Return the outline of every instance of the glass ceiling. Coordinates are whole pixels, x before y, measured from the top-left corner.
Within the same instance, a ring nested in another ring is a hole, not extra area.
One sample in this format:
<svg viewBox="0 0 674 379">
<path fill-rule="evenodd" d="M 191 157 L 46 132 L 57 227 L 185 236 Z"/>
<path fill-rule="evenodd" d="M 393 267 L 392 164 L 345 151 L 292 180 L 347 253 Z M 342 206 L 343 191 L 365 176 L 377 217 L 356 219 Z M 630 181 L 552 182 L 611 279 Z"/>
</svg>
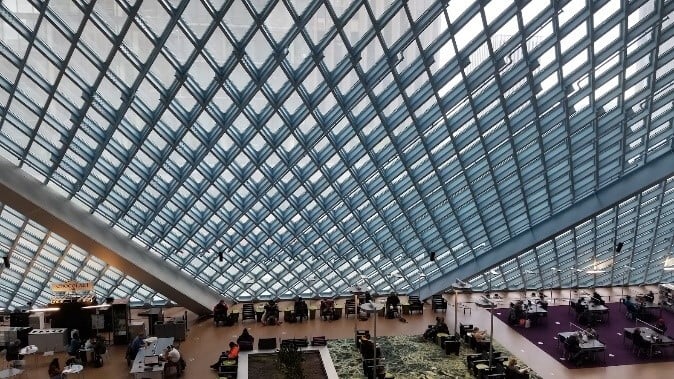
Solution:
<svg viewBox="0 0 674 379">
<path fill-rule="evenodd" d="M 251 0 L 63 1 L 7 0 L 0 3 L 0 155 L 150 251 L 224 295 L 240 299 L 344 294 L 352 283 L 366 281 L 379 292 L 415 290 L 566 209 L 672 149 L 674 1 L 383 1 L 273 1 Z M 604 257 L 605 246 L 615 233 L 632 233 L 632 244 L 660 235 L 666 242 L 629 248 L 612 263 L 642 262 L 629 281 L 658 281 L 662 272 L 648 265 L 672 248 L 671 211 L 645 227 L 640 220 L 654 212 L 644 196 L 666 207 L 667 181 L 567 232 L 504 264 L 502 286 L 517 288 L 525 270 L 550 271 L 551 267 L 571 267 Z M 9 297 L 0 299 L 0 305 L 45 297 L 24 289 L 83 275 L 95 279 L 100 293 L 134 294 L 141 302 L 163 297 L 13 211 L 8 203 L 3 209 L 0 230 L 12 260 L 23 260 L 0 274 Z M 622 283 L 621 275 L 593 277 L 599 283 Z M 630 208 L 625 227 L 614 220 Z M 50 249 L 52 239 L 62 247 Z"/>
</svg>

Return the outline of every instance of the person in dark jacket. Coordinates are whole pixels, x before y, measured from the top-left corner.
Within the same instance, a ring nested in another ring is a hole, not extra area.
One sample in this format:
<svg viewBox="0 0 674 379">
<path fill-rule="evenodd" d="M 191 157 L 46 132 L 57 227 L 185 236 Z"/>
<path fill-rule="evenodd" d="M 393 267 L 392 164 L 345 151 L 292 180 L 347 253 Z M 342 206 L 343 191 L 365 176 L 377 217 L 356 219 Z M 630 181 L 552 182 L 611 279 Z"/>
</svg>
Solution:
<svg viewBox="0 0 674 379">
<path fill-rule="evenodd" d="M 294 317 L 299 318 L 299 322 L 301 323 L 303 318 L 308 320 L 308 307 L 305 301 L 300 297 L 298 297 L 294 305 Z"/>
</svg>

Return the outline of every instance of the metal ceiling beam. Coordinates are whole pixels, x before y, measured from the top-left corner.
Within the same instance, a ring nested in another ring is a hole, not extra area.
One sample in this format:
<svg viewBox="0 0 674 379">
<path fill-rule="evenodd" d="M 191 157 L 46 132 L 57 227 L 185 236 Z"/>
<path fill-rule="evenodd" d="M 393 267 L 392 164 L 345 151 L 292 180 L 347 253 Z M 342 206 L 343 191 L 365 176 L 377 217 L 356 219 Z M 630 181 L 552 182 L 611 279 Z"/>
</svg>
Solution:
<svg viewBox="0 0 674 379">
<path fill-rule="evenodd" d="M 222 297 L 204 284 L 189 276 L 147 249 L 141 247 L 128 238 L 106 224 L 98 218 L 78 207 L 64 197 L 56 193 L 4 158 L 0 158 L 0 201 L 15 209 L 40 224 L 114 267 L 138 280 L 142 283 L 164 295 L 178 304 L 200 315 L 209 314 L 213 305 Z"/>
<path fill-rule="evenodd" d="M 544 221 L 534 226 L 528 231 L 517 236 L 481 255 L 472 261 L 462 264 L 457 268 L 430 282 L 413 293 L 424 299 L 447 289 L 457 279 L 467 280 L 476 275 L 517 256 L 523 252 L 534 247 L 539 244 L 605 210 L 643 190 L 674 175 L 674 147 L 670 147 L 669 151 L 645 164 L 641 167 L 627 174 L 622 178 L 611 184 Z M 622 156 L 615 159 L 624 159 Z"/>
</svg>

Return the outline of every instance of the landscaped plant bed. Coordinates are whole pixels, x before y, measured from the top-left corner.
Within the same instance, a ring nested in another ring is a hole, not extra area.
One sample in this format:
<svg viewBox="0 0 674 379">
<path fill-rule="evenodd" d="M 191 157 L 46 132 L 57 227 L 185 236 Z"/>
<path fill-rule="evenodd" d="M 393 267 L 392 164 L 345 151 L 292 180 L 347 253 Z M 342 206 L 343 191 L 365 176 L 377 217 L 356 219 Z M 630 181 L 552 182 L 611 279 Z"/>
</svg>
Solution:
<svg viewBox="0 0 674 379">
<path fill-rule="evenodd" d="M 261 353 L 259 354 L 248 354 L 248 378 L 278 379 L 285 379 L 278 363 L 278 355 L 275 353 Z M 321 356 L 319 351 L 312 350 L 302 351 L 303 359 L 302 365 L 304 377 L 308 379 L 327 379 Z"/>
</svg>

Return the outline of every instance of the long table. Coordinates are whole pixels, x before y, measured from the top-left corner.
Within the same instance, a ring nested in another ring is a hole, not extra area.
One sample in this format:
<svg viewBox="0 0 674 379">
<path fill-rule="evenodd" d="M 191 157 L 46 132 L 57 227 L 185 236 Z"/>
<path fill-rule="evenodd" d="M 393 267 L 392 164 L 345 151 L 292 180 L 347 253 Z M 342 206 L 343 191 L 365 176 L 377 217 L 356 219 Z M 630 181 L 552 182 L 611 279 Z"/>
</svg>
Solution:
<svg viewBox="0 0 674 379">
<path fill-rule="evenodd" d="M 580 301 L 580 304 L 585 307 L 593 314 L 600 314 L 602 318 L 602 321 L 608 321 L 609 315 L 609 308 L 605 305 L 597 305 L 593 303 L 586 300 L 582 300 L 584 301 Z M 579 299 L 569 299 L 569 309 L 575 309 L 579 302 Z M 606 320 L 603 319 L 604 316 L 606 316 Z"/>
<path fill-rule="evenodd" d="M 654 348 L 661 348 L 674 346 L 674 339 L 671 338 L 665 335 L 659 334 L 650 328 L 646 327 L 639 327 L 640 333 L 643 339 L 648 343 L 649 347 L 649 357 L 652 357 L 653 355 Z M 636 328 L 624 328 L 623 339 L 623 343 L 627 335 L 634 335 Z"/>
<path fill-rule="evenodd" d="M 147 367 L 144 363 L 144 358 L 147 357 L 157 355 L 162 355 L 164 351 L 168 346 L 172 345 L 174 341 L 173 337 L 166 338 L 146 339 L 149 343 L 140 349 L 133 362 L 130 372 L 136 379 L 149 377 L 156 378 L 164 378 L 164 371 L 165 361 L 160 361 L 158 365 L 154 365 Z"/>
<path fill-rule="evenodd" d="M 585 340 L 579 337 L 579 346 L 582 352 L 584 352 L 596 358 L 600 352 L 604 352 L 604 355 L 606 354 L 606 345 L 597 339 L 595 338 Z M 574 334 L 578 333 L 574 331 L 570 331 L 566 332 L 562 332 L 558 333 L 558 347 L 560 343 L 564 343 L 567 338 Z M 606 357 L 604 356 L 604 362 L 606 362 Z"/>
</svg>

